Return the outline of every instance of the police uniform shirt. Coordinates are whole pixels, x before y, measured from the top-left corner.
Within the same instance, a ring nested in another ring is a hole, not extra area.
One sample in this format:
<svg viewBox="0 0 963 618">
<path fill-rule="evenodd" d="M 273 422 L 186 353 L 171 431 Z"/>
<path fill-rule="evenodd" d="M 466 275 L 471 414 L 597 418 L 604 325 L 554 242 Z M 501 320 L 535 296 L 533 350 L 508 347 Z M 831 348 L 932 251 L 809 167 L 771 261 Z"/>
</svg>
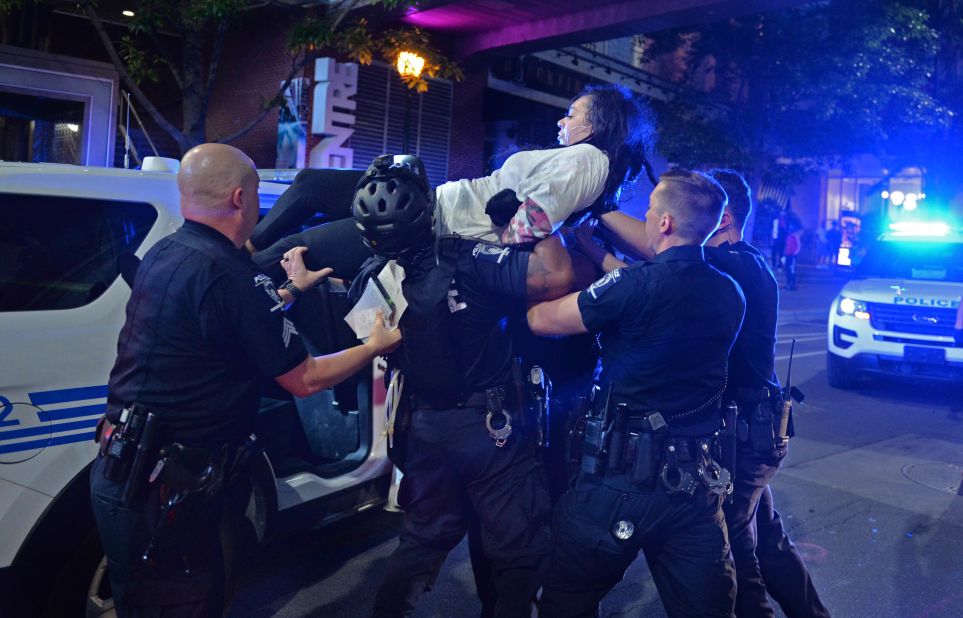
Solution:
<svg viewBox="0 0 963 618">
<path fill-rule="evenodd" d="M 259 379 L 277 377 L 293 369 L 306 358 L 306 351 L 295 329 L 279 307 L 281 301 L 270 279 L 258 272 L 246 252 L 237 249 L 228 238 L 210 227 L 187 220 L 178 231 L 157 243 L 147 253 L 139 266 L 127 310 L 127 317 L 118 342 L 118 356 L 110 376 L 108 392 L 108 417 L 116 423 L 122 407 L 134 401 L 159 414 L 166 439 L 196 444 L 242 440 L 248 433 L 259 403 Z"/>
<path fill-rule="evenodd" d="M 468 390 L 475 391 L 507 383 L 511 378 L 511 365 L 514 354 L 512 339 L 506 322 L 509 316 L 522 314 L 527 307 L 527 271 L 531 250 L 509 245 L 493 245 L 488 243 L 458 239 L 458 255 L 454 279 L 449 291 L 449 306 L 455 318 L 458 340 L 463 343 L 458 348 Z"/>
<path fill-rule="evenodd" d="M 452 354 L 454 366 L 437 371 L 438 376 L 457 374 L 462 393 L 467 395 L 510 382 L 513 345 L 507 324 L 509 315 L 522 315 L 527 305 L 527 269 L 531 251 L 522 247 L 498 245 L 466 239 L 448 237 L 438 242 L 440 261 L 450 265 L 452 275 L 442 282 L 447 289 L 447 317 L 451 317 L 449 337 L 443 344 Z M 435 255 L 430 252 L 407 266 L 403 289 L 411 311 L 413 303 L 418 303 L 430 281 L 439 274 L 435 265 Z M 436 381 L 426 379 L 419 389 L 419 372 L 409 370 L 413 364 L 426 362 L 424 350 L 419 350 L 414 337 L 408 337 L 408 331 L 398 355 L 403 372 L 407 371 L 411 389 L 426 397 L 446 389 Z M 400 323 L 405 331 L 407 312 Z"/>
<path fill-rule="evenodd" d="M 769 386 L 777 389 L 778 383 L 774 375 L 774 359 L 779 296 L 776 279 L 761 253 L 754 247 L 743 240 L 733 244 L 725 243 L 717 247 L 706 247 L 706 257 L 710 264 L 732 277 L 739 285 L 745 295 L 746 309 L 744 322 L 731 352 L 729 364 L 729 385 L 734 388 L 759 388 Z"/>
<path fill-rule="evenodd" d="M 578 295 L 578 304 L 584 324 L 589 331 L 598 333 L 602 354 L 601 383 L 604 389 L 612 382 L 611 403 L 627 403 L 632 411 L 682 412 L 699 406 L 718 392 L 726 372 L 726 358 L 742 322 L 745 305 L 743 295 L 733 280 L 706 263 L 701 246 L 677 246 L 659 253 L 652 260 L 612 271 Z"/>
</svg>

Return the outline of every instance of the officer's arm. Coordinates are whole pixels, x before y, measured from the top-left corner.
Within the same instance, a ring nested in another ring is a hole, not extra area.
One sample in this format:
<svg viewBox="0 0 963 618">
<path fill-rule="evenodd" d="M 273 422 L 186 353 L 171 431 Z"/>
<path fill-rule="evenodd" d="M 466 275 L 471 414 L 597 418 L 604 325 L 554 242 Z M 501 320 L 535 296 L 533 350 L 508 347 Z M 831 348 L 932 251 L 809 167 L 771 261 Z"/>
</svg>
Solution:
<svg viewBox="0 0 963 618">
<path fill-rule="evenodd" d="M 526 275 L 526 288 L 528 301 L 537 301 L 557 298 L 570 291 L 574 282 L 575 276 L 571 258 L 557 235 L 553 235 L 535 245 L 534 251 L 529 258 Z"/>
<path fill-rule="evenodd" d="M 589 332 L 583 321 L 578 304 L 579 291 L 553 301 L 543 302 L 532 306 L 527 313 L 527 317 L 530 328 L 535 335 L 563 335 L 584 333 Z"/>
<path fill-rule="evenodd" d="M 619 250 L 626 254 L 646 259 L 653 257 L 645 244 L 645 221 L 636 218 L 619 211 L 613 211 L 602 215 L 601 220 L 605 233 L 613 242 Z"/>
<path fill-rule="evenodd" d="M 298 366 L 275 379 L 283 388 L 298 397 L 305 397 L 340 383 L 368 365 L 377 357 L 392 351 L 401 343 L 401 330 L 387 331 L 384 326 L 383 316 L 379 314 L 379 318 L 367 342 L 340 352 L 316 357 L 309 356 Z"/>
</svg>

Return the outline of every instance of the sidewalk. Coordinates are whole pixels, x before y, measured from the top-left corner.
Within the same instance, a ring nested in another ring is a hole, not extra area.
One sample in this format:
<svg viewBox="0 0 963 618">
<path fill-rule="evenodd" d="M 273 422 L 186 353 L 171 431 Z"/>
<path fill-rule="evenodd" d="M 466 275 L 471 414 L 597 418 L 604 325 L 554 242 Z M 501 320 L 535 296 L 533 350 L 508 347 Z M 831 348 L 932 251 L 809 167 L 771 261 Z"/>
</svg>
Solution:
<svg viewBox="0 0 963 618">
<path fill-rule="evenodd" d="M 785 276 L 782 270 L 775 271 L 780 288 L 779 322 L 803 321 L 820 319 L 826 320 L 830 306 L 850 276 L 850 272 L 841 270 L 835 273 L 828 269 L 817 269 L 814 265 L 797 264 L 797 289 L 793 291 L 785 290 Z"/>
</svg>

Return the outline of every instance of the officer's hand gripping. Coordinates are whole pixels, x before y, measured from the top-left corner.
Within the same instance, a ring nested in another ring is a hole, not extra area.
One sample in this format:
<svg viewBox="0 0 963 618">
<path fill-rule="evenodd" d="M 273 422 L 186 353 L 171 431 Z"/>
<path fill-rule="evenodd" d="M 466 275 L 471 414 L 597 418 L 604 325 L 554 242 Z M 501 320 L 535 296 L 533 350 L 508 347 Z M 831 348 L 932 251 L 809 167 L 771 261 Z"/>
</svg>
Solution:
<svg viewBox="0 0 963 618">
<path fill-rule="evenodd" d="M 385 317 L 383 313 L 378 312 L 370 335 L 364 345 L 368 346 L 379 356 L 392 352 L 400 345 L 402 338 L 402 334 L 400 328 L 388 331 L 385 326 Z"/>
</svg>

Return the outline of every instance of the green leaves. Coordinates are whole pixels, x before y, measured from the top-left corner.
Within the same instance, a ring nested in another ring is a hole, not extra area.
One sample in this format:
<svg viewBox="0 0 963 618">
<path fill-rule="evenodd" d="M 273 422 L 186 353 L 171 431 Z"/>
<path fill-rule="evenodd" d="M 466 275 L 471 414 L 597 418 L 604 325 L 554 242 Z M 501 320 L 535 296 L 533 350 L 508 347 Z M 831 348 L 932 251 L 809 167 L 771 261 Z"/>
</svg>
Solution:
<svg viewBox="0 0 963 618">
<path fill-rule="evenodd" d="M 130 36 L 125 35 L 120 41 L 119 52 L 127 70 L 134 82 L 139 84 L 145 81 L 156 82 L 160 79 L 155 67 L 161 62 L 157 57 L 137 46 Z"/>
<path fill-rule="evenodd" d="M 460 68 L 453 62 L 449 60 L 433 46 L 427 33 L 419 28 L 393 29 L 383 33 L 378 39 L 377 48 L 382 57 L 390 63 L 394 64 L 400 52 L 407 51 L 414 52 L 425 59 L 425 63 L 422 75 L 418 77 L 403 74 L 402 78 L 407 87 L 418 92 L 425 92 L 428 88 L 427 78 L 439 77 L 458 81 L 464 77 Z"/>
<path fill-rule="evenodd" d="M 810 167 L 863 153 L 877 154 L 882 160 L 907 148 L 907 135 L 938 134 L 954 123 L 952 110 L 960 105 L 951 101 L 948 92 L 963 94 L 958 74 L 952 77 L 953 86 L 937 82 L 940 55 L 947 44 L 944 27 L 954 31 L 957 42 L 963 39 L 963 23 L 939 14 L 940 2 L 924 0 L 841 0 L 738 18 L 692 30 L 667 31 L 646 39 L 645 61 L 685 68 L 675 73 L 676 80 L 691 87 L 679 99 L 660 107 L 660 147 L 672 161 L 687 164 L 761 165 L 770 175 L 782 175 L 790 167 Z"/>
<path fill-rule="evenodd" d="M 376 56 L 394 66 L 400 51 L 414 52 L 426 59 L 422 76 L 401 76 L 408 88 L 421 92 L 428 91 L 428 78 L 438 77 L 456 80 L 463 80 L 463 74 L 458 65 L 448 59 L 433 46 L 429 34 L 418 28 L 404 28 L 392 29 L 376 34 L 372 32 L 366 19 L 362 18 L 333 29 L 333 23 L 328 16 L 305 18 L 293 28 L 288 40 L 288 48 L 293 53 L 317 55 L 331 53 L 362 64 L 370 64 Z"/>
</svg>

